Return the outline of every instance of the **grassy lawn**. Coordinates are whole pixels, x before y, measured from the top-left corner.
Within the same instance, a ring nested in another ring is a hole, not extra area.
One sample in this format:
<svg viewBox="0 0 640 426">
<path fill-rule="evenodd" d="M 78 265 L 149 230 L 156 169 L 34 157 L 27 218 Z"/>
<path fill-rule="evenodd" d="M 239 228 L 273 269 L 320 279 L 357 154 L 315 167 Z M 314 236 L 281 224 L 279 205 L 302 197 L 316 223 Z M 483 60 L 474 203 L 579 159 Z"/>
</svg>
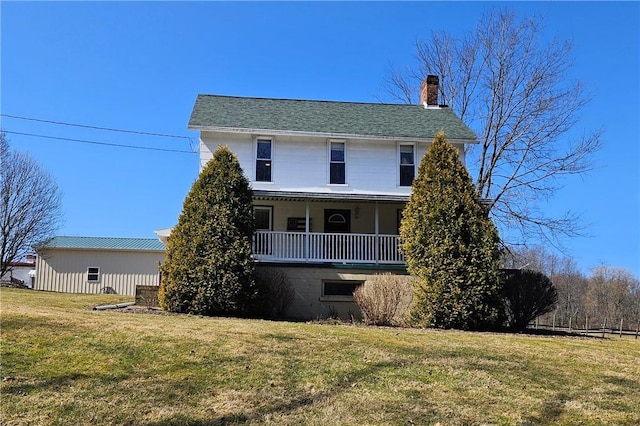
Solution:
<svg viewBox="0 0 640 426">
<path fill-rule="evenodd" d="M 640 425 L 640 339 L 559 337 L 401 329 L 307 323 L 291 323 L 175 315 L 132 314 L 115 311 L 92 311 L 92 306 L 133 300 L 122 296 L 56 294 L 3 288 L 0 292 L 1 325 L 1 424 L 52 424 L 221 425 L 225 424 L 320 425 L 386 425 L 429 424 L 456 425 L 597 424 Z"/>
</svg>

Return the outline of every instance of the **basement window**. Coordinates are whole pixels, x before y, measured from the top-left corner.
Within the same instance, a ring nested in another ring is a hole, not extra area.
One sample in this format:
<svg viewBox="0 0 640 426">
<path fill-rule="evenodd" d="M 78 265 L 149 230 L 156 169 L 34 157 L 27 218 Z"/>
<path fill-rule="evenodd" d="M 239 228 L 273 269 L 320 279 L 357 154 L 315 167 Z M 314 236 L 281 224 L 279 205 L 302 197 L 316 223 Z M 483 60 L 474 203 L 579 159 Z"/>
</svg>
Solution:
<svg viewBox="0 0 640 426">
<path fill-rule="evenodd" d="M 90 282 L 99 282 L 100 280 L 100 268 L 98 267 L 88 267 L 87 270 L 87 281 Z"/>
<path fill-rule="evenodd" d="M 340 280 L 332 281 L 326 280 L 328 281 L 323 281 L 322 290 L 322 298 L 340 299 L 349 300 L 353 300 L 353 293 L 359 286 L 363 284 L 363 281 L 354 281 Z"/>
</svg>

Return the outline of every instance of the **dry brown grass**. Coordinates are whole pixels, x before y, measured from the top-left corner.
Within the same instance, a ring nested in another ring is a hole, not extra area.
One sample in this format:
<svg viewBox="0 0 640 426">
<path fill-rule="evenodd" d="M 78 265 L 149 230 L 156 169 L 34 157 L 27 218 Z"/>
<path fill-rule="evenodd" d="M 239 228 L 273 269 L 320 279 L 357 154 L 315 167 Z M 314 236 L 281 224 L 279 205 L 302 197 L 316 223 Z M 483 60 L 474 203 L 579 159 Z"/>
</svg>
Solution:
<svg viewBox="0 0 640 426">
<path fill-rule="evenodd" d="M 441 424 L 445 425 L 480 424 L 640 424 L 640 340 L 537 336 L 277 322 L 174 315 L 162 316 L 91 310 L 92 305 L 122 301 L 118 296 L 81 296 L 2 289 L 0 293 L 2 370 L 0 415 L 3 425 L 50 424 L 135 424 L 139 425 L 308 424 Z"/>
</svg>

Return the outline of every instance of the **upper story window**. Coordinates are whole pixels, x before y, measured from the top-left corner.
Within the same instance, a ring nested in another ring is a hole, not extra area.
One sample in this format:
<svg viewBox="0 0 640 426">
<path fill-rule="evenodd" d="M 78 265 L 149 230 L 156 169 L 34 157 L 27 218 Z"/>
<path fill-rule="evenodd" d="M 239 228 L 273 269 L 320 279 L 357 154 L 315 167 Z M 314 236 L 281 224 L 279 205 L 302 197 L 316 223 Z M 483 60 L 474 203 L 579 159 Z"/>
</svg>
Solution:
<svg viewBox="0 0 640 426">
<path fill-rule="evenodd" d="M 256 181 L 267 182 L 271 182 L 272 180 L 273 139 L 258 138 L 256 142 Z"/>
<path fill-rule="evenodd" d="M 330 141 L 330 162 L 329 166 L 330 170 L 330 175 L 329 184 L 346 184 L 346 143 L 343 141 Z"/>
<path fill-rule="evenodd" d="M 399 144 L 399 182 L 400 186 L 411 186 L 415 175 L 415 150 L 413 144 Z"/>
</svg>

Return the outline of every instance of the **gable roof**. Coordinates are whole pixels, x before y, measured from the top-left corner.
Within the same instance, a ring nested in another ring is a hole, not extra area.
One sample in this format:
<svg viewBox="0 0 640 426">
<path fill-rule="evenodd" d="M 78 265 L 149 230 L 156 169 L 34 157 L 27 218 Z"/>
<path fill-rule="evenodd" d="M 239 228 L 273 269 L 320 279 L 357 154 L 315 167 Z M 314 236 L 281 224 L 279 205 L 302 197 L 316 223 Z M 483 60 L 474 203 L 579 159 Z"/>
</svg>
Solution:
<svg viewBox="0 0 640 426">
<path fill-rule="evenodd" d="M 368 103 L 262 98 L 238 97 L 202 94 L 197 97 L 188 125 L 189 130 L 208 130 L 262 133 L 268 134 L 273 133 L 324 135 L 339 137 L 362 137 L 392 139 L 432 140 L 438 131 L 444 130 L 448 139 L 474 143 L 478 138 L 449 107 L 429 108 L 419 105 Z"/>
<path fill-rule="evenodd" d="M 49 249 L 53 248 L 66 249 L 86 249 L 109 250 L 140 251 L 164 251 L 165 248 L 163 243 L 157 239 L 153 238 L 129 238 L 107 237 L 84 237 L 62 236 L 55 236 L 38 247 L 38 249 Z"/>
</svg>

